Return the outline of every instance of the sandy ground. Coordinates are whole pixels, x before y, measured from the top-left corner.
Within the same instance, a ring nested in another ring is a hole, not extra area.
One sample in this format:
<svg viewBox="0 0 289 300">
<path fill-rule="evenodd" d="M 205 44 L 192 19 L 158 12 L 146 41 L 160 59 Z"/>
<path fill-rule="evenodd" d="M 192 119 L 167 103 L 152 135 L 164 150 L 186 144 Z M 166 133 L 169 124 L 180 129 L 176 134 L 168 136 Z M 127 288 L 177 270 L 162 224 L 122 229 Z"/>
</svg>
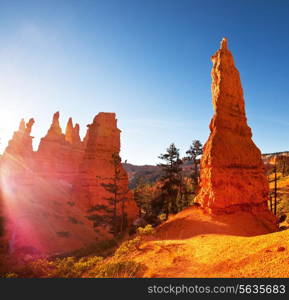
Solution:
<svg viewBox="0 0 289 300">
<path fill-rule="evenodd" d="M 142 245 L 141 250 L 133 254 L 131 258 L 145 265 L 144 277 L 289 277 L 289 230 L 271 233 L 249 213 L 242 213 L 213 217 L 204 213 L 200 208 L 191 207 L 172 217 L 158 228 L 156 234 Z"/>
</svg>

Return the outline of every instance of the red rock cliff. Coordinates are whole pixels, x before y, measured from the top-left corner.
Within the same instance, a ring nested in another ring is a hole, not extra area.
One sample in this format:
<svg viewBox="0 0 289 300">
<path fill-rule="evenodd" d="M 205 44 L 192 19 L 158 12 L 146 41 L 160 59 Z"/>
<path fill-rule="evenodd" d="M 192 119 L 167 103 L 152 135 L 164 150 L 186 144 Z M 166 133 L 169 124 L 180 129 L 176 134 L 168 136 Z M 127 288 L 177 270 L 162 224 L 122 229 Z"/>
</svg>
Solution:
<svg viewBox="0 0 289 300">
<path fill-rule="evenodd" d="M 210 136 L 204 147 L 204 152 L 201 161 L 201 188 L 196 200 L 203 207 L 210 211 L 218 213 L 234 211 L 240 209 L 248 209 L 262 211 L 272 222 L 274 221 L 267 207 L 268 194 L 269 190 L 268 183 L 265 175 L 263 162 L 261 158 L 261 153 L 252 140 L 251 128 L 247 124 L 243 93 L 239 73 L 235 66 L 233 57 L 227 46 L 227 40 L 223 39 L 221 43 L 221 47 L 212 57 L 213 66 L 211 74 L 212 80 L 212 99 L 214 110 L 214 115 L 210 124 Z"/>
<path fill-rule="evenodd" d="M 36 168 L 36 172 L 43 176 L 61 178 L 66 180 L 72 182 L 78 170 L 79 163 L 83 155 L 83 150 L 80 145 L 79 128 L 78 123 L 74 129 L 71 117 L 68 121 L 65 134 L 62 133 L 62 130 L 59 124 L 59 112 L 56 112 L 53 117 L 52 123 L 45 137 L 41 139 L 38 150 L 36 154 L 37 165 Z"/>
<path fill-rule="evenodd" d="M 131 222 L 137 215 L 138 210 L 135 203 L 132 198 L 132 195 L 128 188 L 128 177 L 120 162 L 117 166 L 113 165 L 112 160 L 113 153 L 119 155 L 120 149 L 120 131 L 117 127 L 117 121 L 114 113 L 99 113 L 94 119 L 92 124 L 88 125 L 87 142 L 83 160 L 80 165 L 78 178 L 76 180 L 74 198 L 76 204 L 86 210 L 99 205 L 108 205 L 108 201 L 107 198 L 112 198 L 112 194 L 102 185 L 111 183 L 115 175 L 115 167 L 119 170 L 121 179 L 118 183 L 119 188 L 119 192 L 123 194 L 127 199 L 125 202 L 125 210 L 128 216 L 129 222 Z M 121 209 L 119 204 L 118 211 Z"/>
<path fill-rule="evenodd" d="M 22 118 L 20 123 L 18 131 L 15 131 L 12 138 L 9 142 L 3 154 L 1 161 L 2 169 L 2 173 L 5 172 L 6 176 L 15 176 L 19 175 L 22 176 L 32 168 L 33 156 L 32 141 L 33 137 L 29 134 L 31 134 L 32 127 L 34 123 L 34 119 L 30 119 L 26 124 Z"/>
</svg>

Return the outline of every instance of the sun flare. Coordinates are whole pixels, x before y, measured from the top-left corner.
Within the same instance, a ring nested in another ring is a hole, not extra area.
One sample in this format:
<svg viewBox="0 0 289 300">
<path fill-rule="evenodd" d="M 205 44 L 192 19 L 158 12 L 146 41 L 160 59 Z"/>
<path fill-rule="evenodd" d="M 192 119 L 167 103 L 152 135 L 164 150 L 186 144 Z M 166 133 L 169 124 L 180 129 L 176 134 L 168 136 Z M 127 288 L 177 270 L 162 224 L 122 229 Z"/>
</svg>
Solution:
<svg viewBox="0 0 289 300">
<path fill-rule="evenodd" d="M 0 114 L 0 153 L 2 154 L 8 144 L 8 142 L 12 137 L 14 131 L 18 128 L 21 117 L 15 110 L 1 109 Z"/>
</svg>

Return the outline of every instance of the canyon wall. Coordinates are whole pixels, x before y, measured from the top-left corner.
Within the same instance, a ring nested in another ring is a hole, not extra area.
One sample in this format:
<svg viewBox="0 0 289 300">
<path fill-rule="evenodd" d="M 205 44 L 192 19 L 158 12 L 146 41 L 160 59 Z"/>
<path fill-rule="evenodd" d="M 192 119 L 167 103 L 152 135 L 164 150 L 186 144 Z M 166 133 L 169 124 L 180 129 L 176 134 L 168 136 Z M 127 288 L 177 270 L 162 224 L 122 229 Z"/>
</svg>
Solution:
<svg viewBox="0 0 289 300">
<path fill-rule="evenodd" d="M 18 129 L 13 135 L 0 160 L 1 197 L 0 210 L 0 217 L 5 216 L 5 240 L 9 241 L 8 247 L 11 254 L 23 253 L 34 256 L 44 254 L 48 255 L 71 251 L 86 246 L 100 239 L 107 238 L 108 228 L 104 226 L 101 230 L 96 230 L 94 224 L 89 218 L 89 210 L 96 205 L 109 205 L 109 198 L 113 195 L 104 188 L 105 183 L 109 185 L 114 176 L 114 167 L 111 162 L 113 153 L 119 155 L 120 147 L 120 130 L 117 128 L 115 114 L 111 113 L 101 113 L 96 116 L 92 124 L 88 125 L 88 130 L 83 142 L 79 135 L 79 125 L 74 123 L 69 117 L 64 134 L 59 123 L 59 112 L 55 112 L 51 125 L 47 133 L 41 140 L 37 151 L 33 151 L 31 131 L 34 120 L 30 119 L 27 124 L 22 119 Z M 128 217 L 130 224 L 137 215 L 136 205 L 128 188 L 128 182 L 127 175 L 120 162 L 116 166 L 120 173 L 119 188 L 118 192 L 125 195 L 124 211 Z M 120 202 L 116 210 L 121 213 Z"/>
<path fill-rule="evenodd" d="M 36 172 L 44 177 L 50 177 L 59 178 L 67 181 L 72 184 L 75 177 L 78 171 L 78 167 L 84 153 L 84 151 L 79 134 L 79 126 L 77 123 L 74 128 L 73 125 L 72 118 L 69 118 L 66 128 L 65 134 L 63 133 L 59 123 L 59 112 L 56 112 L 53 117 L 52 123 L 45 137 L 41 139 L 38 150 L 35 155 L 35 160 L 37 165 Z"/>
<path fill-rule="evenodd" d="M 210 124 L 210 135 L 204 147 L 204 152 L 201 159 L 200 190 L 196 200 L 202 207 L 211 212 L 216 213 L 233 212 L 239 210 L 248 210 L 260 216 L 270 224 L 275 223 L 275 219 L 268 210 L 267 205 L 269 191 L 268 182 L 266 178 L 261 153 L 252 140 L 252 133 L 250 128 L 247 124 L 243 91 L 239 73 L 235 66 L 233 57 L 227 46 L 227 40 L 223 38 L 220 49 L 212 56 L 213 67 L 211 72 L 212 82 L 212 99 L 214 111 L 214 115 Z"/>
<path fill-rule="evenodd" d="M 128 187 L 128 177 L 126 172 L 123 167 L 119 158 L 120 146 L 120 131 L 117 127 L 117 121 L 114 113 L 99 113 L 94 119 L 92 124 L 88 125 L 88 132 L 86 137 L 87 141 L 83 159 L 80 165 L 78 175 L 75 181 L 75 188 L 73 198 L 77 206 L 79 206 L 93 214 L 101 215 L 106 214 L 108 209 L 112 209 L 113 203 L 111 202 L 116 202 L 116 211 L 117 215 L 122 214 L 122 209 L 126 212 L 130 225 L 138 214 L 138 209 L 132 197 L 132 194 Z M 117 190 L 113 191 L 115 185 Z"/>
<path fill-rule="evenodd" d="M 6 174 L 5 175 L 5 179 L 13 177 L 16 180 L 21 180 L 21 176 L 24 174 L 29 174 L 32 170 L 33 166 L 34 154 L 32 146 L 32 140 L 33 138 L 30 134 L 34 123 L 34 119 L 30 119 L 27 123 L 22 119 L 19 126 L 18 130 L 14 132 L 12 139 L 8 143 L 8 145 L 5 150 L 1 158 L 1 165 L 2 175 Z"/>
</svg>

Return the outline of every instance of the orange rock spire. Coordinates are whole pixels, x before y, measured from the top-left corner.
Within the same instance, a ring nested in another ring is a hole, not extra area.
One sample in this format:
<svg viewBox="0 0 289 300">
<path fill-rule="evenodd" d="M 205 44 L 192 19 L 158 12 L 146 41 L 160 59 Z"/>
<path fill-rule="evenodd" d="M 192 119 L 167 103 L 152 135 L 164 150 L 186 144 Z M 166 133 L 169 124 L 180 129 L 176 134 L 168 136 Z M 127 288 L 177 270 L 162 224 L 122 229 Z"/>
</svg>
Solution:
<svg viewBox="0 0 289 300">
<path fill-rule="evenodd" d="M 26 131 L 25 130 L 25 122 L 23 118 L 22 118 L 20 122 L 18 130 L 22 132 Z"/>
<path fill-rule="evenodd" d="M 29 121 L 29 122 L 26 123 L 26 126 L 25 131 L 27 135 L 30 135 L 31 133 L 32 127 L 35 122 L 33 118 L 32 117 Z"/>
<path fill-rule="evenodd" d="M 259 209 L 266 214 L 269 219 L 273 220 L 267 207 L 267 203 L 269 191 L 268 183 L 265 175 L 263 163 L 261 157 L 261 153 L 252 140 L 252 135 L 251 130 L 247 123 L 242 86 L 239 73 L 235 66 L 233 57 L 227 46 L 227 39 L 223 39 L 220 48 L 212 57 L 213 66 L 211 74 L 212 80 L 212 99 L 214 111 L 214 115 L 210 124 L 210 135 L 204 147 L 204 152 L 201 160 L 200 191 L 196 199 L 197 202 L 210 211 L 218 213 L 246 208 Z"/>
<path fill-rule="evenodd" d="M 74 196 L 74 200 L 78 206 L 86 210 L 94 207 L 97 205 L 107 205 L 108 199 L 113 196 L 104 188 L 103 183 L 111 183 L 115 175 L 115 168 L 112 162 L 113 159 L 112 154 L 119 154 L 120 150 L 120 131 L 117 127 L 117 121 L 115 113 L 106 113 L 100 112 L 94 119 L 92 124 L 88 125 L 88 132 L 86 137 L 87 141 L 83 159 L 79 169 L 79 174 L 76 179 Z M 127 199 L 125 207 L 129 223 L 136 218 L 138 212 L 137 207 L 128 188 L 128 175 L 120 163 L 117 167 L 120 173 L 119 191 L 125 194 Z M 99 213 L 103 213 L 101 210 Z"/>
<path fill-rule="evenodd" d="M 1 168 L 4 176 L 8 179 L 9 176 L 15 177 L 23 177 L 25 173 L 29 172 L 32 167 L 33 157 L 34 154 L 32 144 L 33 137 L 29 134 L 31 134 L 32 124 L 33 126 L 35 120 L 31 119 L 25 124 L 24 118 L 20 122 L 18 130 L 14 132 L 12 139 L 8 143 L 8 145 L 5 150 L 2 157 L 1 162 Z"/>
<path fill-rule="evenodd" d="M 59 113 L 58 111 L 53 115 L 53 119 L 50 129 L 48 131 L 47 135 L 50 136 L 55 136 L 59 135 L 58 136 L 62 135 L 62 130 L 59 123 Z"/>
<path fill-rule="evenodd" d="M 66 141 L 70 142 L 71 144 L 73 141 L 73 125 L 72 118 L 70 117 L 67 123 L 65 133 L 65 137 Z"/>
<path fill-rule="evenodd" d="M 74 127 L 73 124 L 73 122 L 71 117 L 70 117 L 67 123 L 65 133 L 65 140 L 68 142 L 73 145 L 78 145 L 82 142 L 81 141 L 79 133 L 80 127 L 79 129 L 79 125 L 77 122 Z"/>
<path fill-rule="evenodd" d="M 32 146 L 32 141 L 33 137 L 31 136 L 30 136 L 33 124 L 34 124 L 34 119 L 31 118 L 25 125 L 25 123 L 24 119 L 21 119 L 19 126 L 18 131 L 15 131 L 12 138 L 9 142 L 7 148 L 5 149 L 4 156 L 9 153 L 9 154 L 14 155 L 21 156 L 23 159 L 26 155 L 31 156 L 33 151 Z"/>
<path fill-rule="evenodd" d="M 73 144 L 80 144 L 81 142 L 80 133 L 79 135 L 80 127 L 78 123 L 76 123 L 73 129 Z"/>
</svg>

